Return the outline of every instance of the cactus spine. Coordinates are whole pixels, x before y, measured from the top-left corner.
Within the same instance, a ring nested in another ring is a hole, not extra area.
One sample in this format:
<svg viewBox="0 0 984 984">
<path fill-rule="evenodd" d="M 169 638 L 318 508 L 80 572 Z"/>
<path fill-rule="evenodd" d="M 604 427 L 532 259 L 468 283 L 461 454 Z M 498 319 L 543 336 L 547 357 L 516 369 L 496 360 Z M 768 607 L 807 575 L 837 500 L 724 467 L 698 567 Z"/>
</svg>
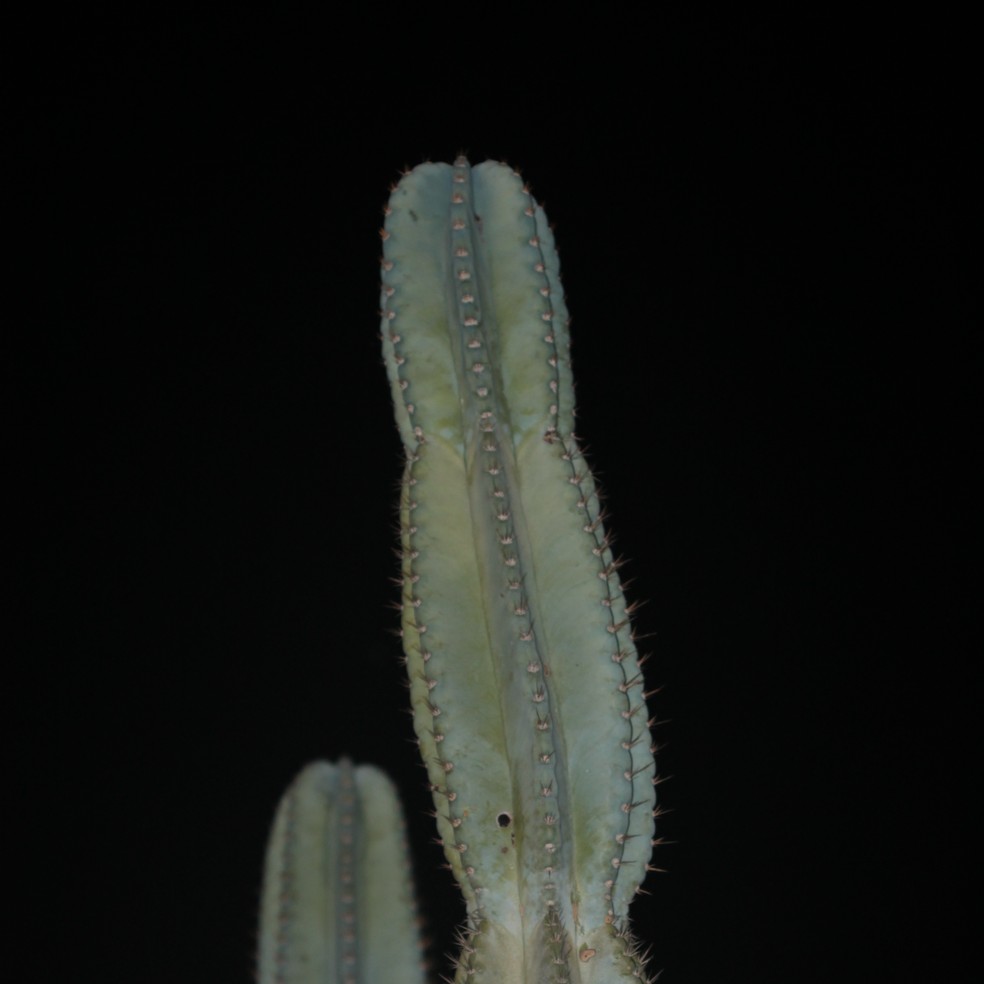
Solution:
<svg viewBox="0 0 984 984">
<path fill-rule="evenodd" d="M 492 161 L 473 167 L 461 157 L 453 164 L 424 164 L 403 177 L 390 198 L 383 232 L 382 335 L 395 412 L 407 459 L 401 496 L 403 639 L 410 679 L 414 724 L 434 795 L 440 838 L 467 905 L 468 923 L 456 974 L 458 984 L 598 984 L 645 977 L 642 960 L 627 928 L 628 906 L 645 874 L 651 852 L 655 776 L 642 674 L 593 479 L 576 443 L 568 329 L 557 256 L 544 213 L 512 170 Z"/>
</svg>

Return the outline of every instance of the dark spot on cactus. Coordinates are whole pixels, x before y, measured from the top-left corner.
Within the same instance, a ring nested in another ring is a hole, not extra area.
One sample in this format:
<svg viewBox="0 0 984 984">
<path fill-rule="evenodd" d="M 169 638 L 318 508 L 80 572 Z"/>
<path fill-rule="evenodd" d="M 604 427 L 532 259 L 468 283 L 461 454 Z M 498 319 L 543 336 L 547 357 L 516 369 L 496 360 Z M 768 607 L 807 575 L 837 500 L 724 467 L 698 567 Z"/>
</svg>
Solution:
<svg viewBox="0 0 984 984">
<path fill-rule="evenodd" d="M 411 209 L 408 209 L 408 213 L 414 222 L 418 222 L 418 217 L 416 213 Z"/>
<path fill-rule="evenodd" d="M 502 829 L 509 827 L 512 821 L 512 815 L 507 812 L 502 812 L 497 816 L 496 821 L 499 827 Z"/>
</svg>

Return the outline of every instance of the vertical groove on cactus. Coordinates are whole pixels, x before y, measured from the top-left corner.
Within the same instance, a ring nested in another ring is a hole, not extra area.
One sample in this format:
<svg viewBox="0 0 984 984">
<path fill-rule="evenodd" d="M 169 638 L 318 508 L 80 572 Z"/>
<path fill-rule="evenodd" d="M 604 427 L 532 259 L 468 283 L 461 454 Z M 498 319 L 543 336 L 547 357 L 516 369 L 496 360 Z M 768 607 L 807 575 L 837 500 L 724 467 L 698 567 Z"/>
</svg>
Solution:
<svg viewBox="0 0 984 984">
<path fill-rule="evenodd" d="M 432 787 L 444 850 L 466 899 L 470 922 L 459 960 L 458 981 L 608 981 L 645 976 L 626 925 L 628 905 L 642 880 L 651 851 L 655 775 L 642 679 L 629 619 L 592 475 L 578 449 L 573 429 L 574 407 L 567 320 L 554 242 L 543 212 L 512 170 L 491 161 L 474 168 L 461 158 L 453 165 L 425 164 L 404 177 L 391 196 L 383 235 L 382 316 L 383 347 L 407 461 L 401 498 L 403 631 L 415 728 Z"/>
</svg>

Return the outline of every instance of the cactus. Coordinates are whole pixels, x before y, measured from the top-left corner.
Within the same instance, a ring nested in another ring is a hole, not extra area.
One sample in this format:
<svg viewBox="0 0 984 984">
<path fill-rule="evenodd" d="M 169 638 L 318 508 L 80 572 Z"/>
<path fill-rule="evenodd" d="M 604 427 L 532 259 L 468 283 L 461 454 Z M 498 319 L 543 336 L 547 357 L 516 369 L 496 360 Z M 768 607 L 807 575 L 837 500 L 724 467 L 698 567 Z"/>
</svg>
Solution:
<svg viewBox="0 0 984 984">
<path fill-rule="evenodd" d="M 386 212 L 382 282 L 383 349 L 406 460 L 401 499 L 402 627 L 415 731 L 433 792 L 439 837 L 466 902 L 467 918 L 455 978 L 456 984 L 596 984 L 645 979 L 645 961 L 628 929 L 628 907 L 646 872 L 652 849 L 655 772 L 642 672 L 594 480 L 576 444 L 568 324 L 555 248 L 544 213 L 512 169 L 490 161 L 475 167 L 461 157 L 452 165 L 427 163 L 406 174 L 393 191 Z"/>
<path fill-rule="evenodd" d="M 268 845 L 261 905 L 259 968 L 259 984 L 366 984 L 423 984 L 423 966 L 405 844 L 402 816 L 395 788 L 380 770 L 343 760 L 336 764 L 313 762 L 300 773 L 280 801 Z"/>
</svg>

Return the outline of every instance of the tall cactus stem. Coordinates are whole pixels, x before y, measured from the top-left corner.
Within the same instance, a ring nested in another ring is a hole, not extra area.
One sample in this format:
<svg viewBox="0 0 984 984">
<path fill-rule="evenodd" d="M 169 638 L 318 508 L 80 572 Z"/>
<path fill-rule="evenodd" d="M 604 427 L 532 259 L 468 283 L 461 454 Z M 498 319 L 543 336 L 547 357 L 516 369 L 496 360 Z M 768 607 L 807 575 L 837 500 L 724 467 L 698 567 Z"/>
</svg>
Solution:
<svg viewBox="0 0 984 984">
<path fill-rule="evenodd" d="M 425 164 L 406 175 L 392 193 L 386 212 L 381 302 L 383 347 L 406 464 L 401 494 L 402 626 L 415 728 L 432 787 L 443 848 L 467 902 L 468 923 L 455 981 L 572 984 L 645 979 L 644 963 L 628 931 L 628 906 L 645 875 L 652 845 L 655 775 L 643 681 L 626 604 L 593 479 L 576 441 L 568 324 L 552 233 L 540 208 L 515 172 L 493 161 L 474 167 L 461 157 L 453 165 Z"/>
</svg>

